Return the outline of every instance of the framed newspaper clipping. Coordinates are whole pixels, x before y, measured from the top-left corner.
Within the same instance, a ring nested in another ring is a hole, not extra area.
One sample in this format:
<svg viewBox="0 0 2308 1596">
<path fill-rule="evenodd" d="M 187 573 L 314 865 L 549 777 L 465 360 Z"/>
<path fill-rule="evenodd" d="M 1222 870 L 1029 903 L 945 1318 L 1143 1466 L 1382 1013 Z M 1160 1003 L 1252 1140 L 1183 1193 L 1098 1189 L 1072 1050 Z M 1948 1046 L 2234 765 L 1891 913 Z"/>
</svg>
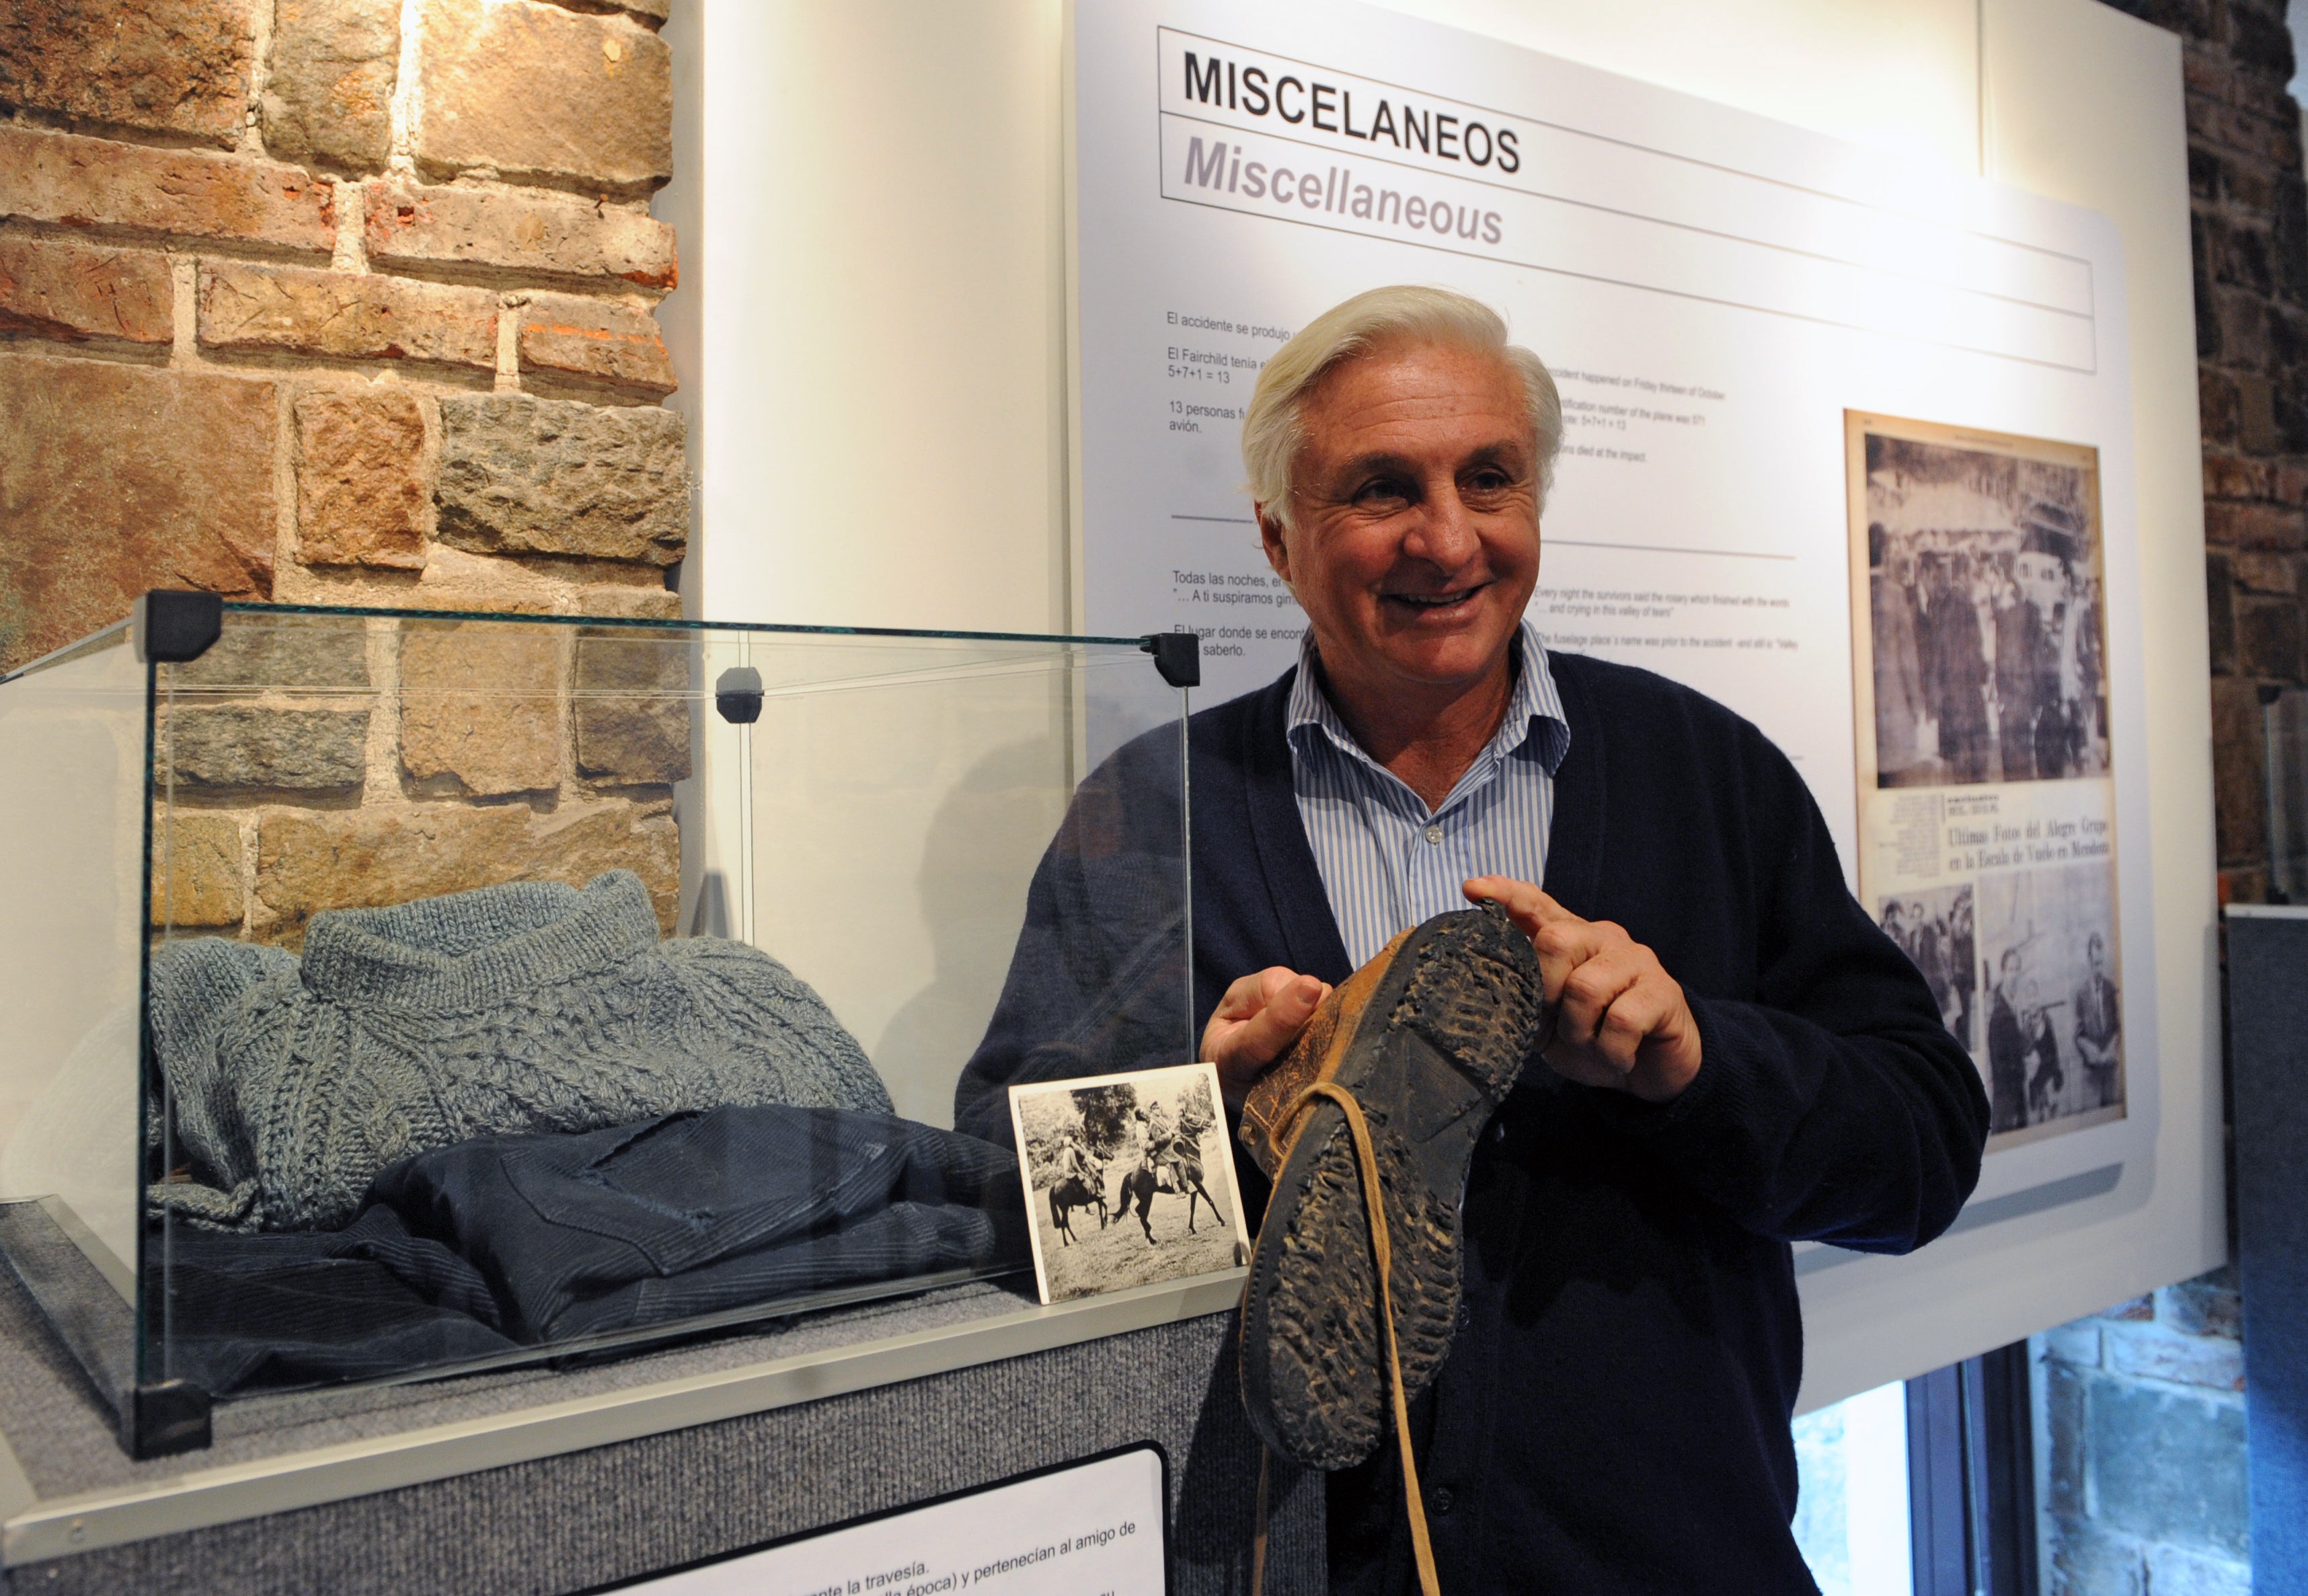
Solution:
<svg viewBox="0 0 2308 1596">
<path fill-rule="evenodd" d="M 1861 901 L 1914 960 L 1938 997 L 1943 1020 L 1977 1063 L 1992 1104 L 1990 1152 L 2121 1120 L 2127 1114 L 2102 525 L 2097 449 L 1960 427 L 1847 411 Z"/>
</svg>

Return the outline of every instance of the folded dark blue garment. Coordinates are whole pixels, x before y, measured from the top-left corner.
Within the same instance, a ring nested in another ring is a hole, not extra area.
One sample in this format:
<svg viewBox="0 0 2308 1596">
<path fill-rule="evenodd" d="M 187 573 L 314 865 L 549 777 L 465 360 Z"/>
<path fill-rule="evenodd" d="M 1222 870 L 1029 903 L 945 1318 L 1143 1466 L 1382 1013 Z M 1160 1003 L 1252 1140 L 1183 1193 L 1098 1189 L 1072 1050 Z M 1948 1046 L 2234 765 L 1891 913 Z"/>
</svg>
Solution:
<svg viewBox="0 0 2308 1596">
<path fill-rule="evenodd" d="M 481 1139 L 405 1160 L 376 1178 L 355 1222 L 337 1231 L 234 1234 L 176 1224 L 170 1233 L 166 1372 L 220 1393 L 387 1376 L 598 1333 L 647 1326 L 797 1296 L 954 1270 L 1023 1267 L 1029 1258 L 1014 1157 L 1003 1148 L 894 1117 L 836 1109 L 757 1107 L 683 1113 L 584 1135 L 520 1134 Z"/>
<path fill-rule="evenodd" d="M 391 1209 L 413 1238 L 440 1243 L 478 1272 L 495 1301 L 495 1323 L 513 1339 L 530 1344 L 703 1314 L 788 1296 L 943 1271 L 1022 1265 L 1027 1257 L 1015 1159 L 1004 1148 L 883 1114 L 768 1105 L 687 1112 L 587 1134 L 490 1136 L 421 1154 L 388 1169 L 372 1184 L 366 1203 Z M 409 1255 L 421 1290 L 438 1279 L 431 1255 Z"/>
<path fill-rule="evenodd" d="M 340 1232 L 250 1235 L 222 1233 L 178 1225 L 168 1238 L 168 1315 L 156 1378 L 183 1378 L 215 1393 L 374 1378 L 514 1350 L 517 1344 L 496 1330 L 496 1305 L 478 1269 L 437 1241 L 411 1236 L 390 1210 L 373 1209 Z"/>
</svg>

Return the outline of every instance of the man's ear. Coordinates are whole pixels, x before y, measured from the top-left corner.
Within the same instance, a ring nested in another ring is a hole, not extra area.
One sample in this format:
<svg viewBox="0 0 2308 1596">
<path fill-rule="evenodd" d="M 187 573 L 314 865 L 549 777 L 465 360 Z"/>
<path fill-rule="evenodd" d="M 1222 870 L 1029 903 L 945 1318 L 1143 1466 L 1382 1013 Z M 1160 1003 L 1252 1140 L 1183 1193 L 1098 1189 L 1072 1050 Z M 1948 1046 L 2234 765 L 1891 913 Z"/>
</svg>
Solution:
<svg viewBox="0 0 2308 1596">
<path fill-rule="evenodd" d="M 1253 512 L 1260 531 L 1262 546 L 1271 569 L 1287 583 L 1291 579 L 1285 529 L 1268 504 L 1253 504 Z"/>
</svg>

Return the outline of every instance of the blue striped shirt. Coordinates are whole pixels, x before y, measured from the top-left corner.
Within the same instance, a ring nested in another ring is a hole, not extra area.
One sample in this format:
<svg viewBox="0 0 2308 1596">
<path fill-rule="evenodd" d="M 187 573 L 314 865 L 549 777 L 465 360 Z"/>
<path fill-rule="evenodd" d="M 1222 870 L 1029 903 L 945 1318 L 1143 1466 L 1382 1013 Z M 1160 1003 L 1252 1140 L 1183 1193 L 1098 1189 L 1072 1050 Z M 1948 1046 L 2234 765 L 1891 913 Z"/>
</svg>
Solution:
<svg viewBox="0 0 2308 1596">
<path fill-rule="evenodd" d="M 1475 876 L 1496 874 L 1535 884 L 1543 880 L 1553 802 L 1553 775 L 1568 749 L 1570 729 L 1537 631 L 1526 621 L 1520 629 L 1517 683 L 1500 729 L 1433 813 L 1406 783 L 1379 764 L 1356 741 L 1317 683 L 1312 632 L 1305 635 L 1287 712 L 1286 734 L 1292 751 L 1294 790 L 1304 826 L 1350 960 L 1356 968 L 1374 957 L 1397 933 L 1441 912 L 1467 907 L 1461 884 Z"/>
</svg>

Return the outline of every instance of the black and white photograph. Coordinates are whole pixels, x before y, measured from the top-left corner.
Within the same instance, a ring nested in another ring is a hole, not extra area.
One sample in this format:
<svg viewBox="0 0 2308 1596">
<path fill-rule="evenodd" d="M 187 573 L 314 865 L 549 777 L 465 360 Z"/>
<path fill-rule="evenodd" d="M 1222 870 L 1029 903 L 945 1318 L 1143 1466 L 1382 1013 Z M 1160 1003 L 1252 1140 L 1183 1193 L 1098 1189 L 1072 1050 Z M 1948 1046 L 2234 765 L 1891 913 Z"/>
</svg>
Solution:
<svg viewBox="0 0 2308 1596">
<path fill-rule="evenodd" d="M 1875 907 L 1882 929 L 1906 952 L 1924 975 L 1938 1002 L 1943 1022 L 1968 1052 L 1977 1049 L 1978 971 L 1975 936 L 1974 888 L 1967 884 L 1882 897 Z"/>
<path fill-rule="evenodd" d="M 1041 1300 L 1046 1304 L 1229 1269 L 1246 1260 L 1248 1244 L 1214 1065 L 1205 1063 L 1009 1089 Z"/>
<path fill-rule="evenodd" d="M 2113 1117 L 2123 1109 L 2124 1089 L 2121 1004 L 2111 875 L 2104 864 L 2084 863 L 1985 876 L 1978 884 L 1978 944 L 1985 992 L 1985 1038 L 1974 1054 L 1981 1061 L 1991 1100 L 1991 1140 L 2080 1118 Z"/>
<path fill-rule="evenodd" d="M 1862 774 L 1880 788 L 1959 786 L 2106 776 L 2109 766 L 2103 571 L 2096 450 L 2037 440 L 1852 414 L 1854 566 L 1864 558 L 1865 595 L 1854 592 L 1862 700 Z"/>
</svg>

